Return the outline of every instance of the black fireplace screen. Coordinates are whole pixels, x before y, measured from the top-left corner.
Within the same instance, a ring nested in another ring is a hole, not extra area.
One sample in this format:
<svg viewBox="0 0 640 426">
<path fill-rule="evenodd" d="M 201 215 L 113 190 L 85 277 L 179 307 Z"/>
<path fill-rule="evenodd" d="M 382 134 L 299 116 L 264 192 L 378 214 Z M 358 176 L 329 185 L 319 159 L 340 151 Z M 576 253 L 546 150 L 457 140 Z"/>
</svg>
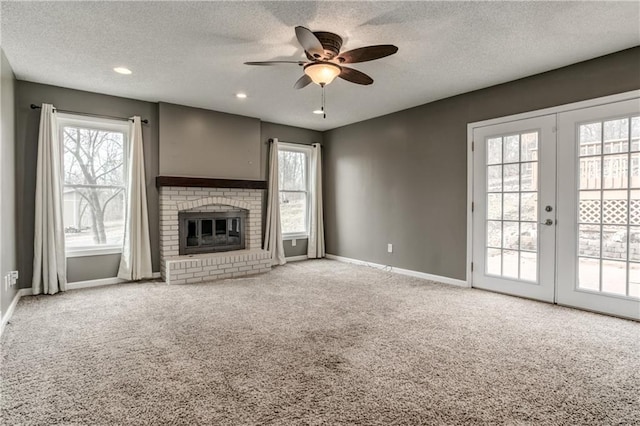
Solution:
<svg viewBox="0 0 640 426">
<path fill-rule="evenodd" d="M 245 249 L 244 223 L 246 218 L 246 211 L 237 212 L 179 212 L 179 255 L 237 250 Z"/>
</svg>

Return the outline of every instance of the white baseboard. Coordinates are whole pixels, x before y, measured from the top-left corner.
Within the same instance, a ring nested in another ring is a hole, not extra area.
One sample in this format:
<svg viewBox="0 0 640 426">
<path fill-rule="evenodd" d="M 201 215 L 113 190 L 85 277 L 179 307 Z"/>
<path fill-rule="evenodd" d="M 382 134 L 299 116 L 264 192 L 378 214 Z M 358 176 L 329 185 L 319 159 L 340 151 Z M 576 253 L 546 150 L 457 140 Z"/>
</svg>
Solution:
<svg viewBox="0 0 640 426">
<path fill-rule="evenodd" d="M 395 273 L 442 283 L 452 285 L 463 287 L 469 287 L 468 283 L 464 280 L 455 279 L 426 273 L 379 264 L 345 257 L 330 254 L 326 254 L 327 258 L 342 262 L 371 267 L 384 270 Z"/>
<path fill-rule="evenodd" d="M 298 256 L 287 257 L 284 259 L 288 262 L 293 262 L 305 260 L 309 260 L 308 259 L 307 255 L 300 255 Z"/>
<path fill-rule="evenodd" d="M 17 304 L 21 297 L 26 296 L 32 295 L 32 289 L 19 289 L 16 293 L 9 307 L 2 317 L 0 325 L 0 337 L 4 330 L 6 325 L 11 318 L 13 314 Z"/>
<path fill-rule="evenodd" d="M 118 284 L 128 282 L 128 280 L 124 280 L 116 277 L 111 277 L 113 278 L 108 278 L 92 280 L 72 282 L 73 283 L 67 283 L 67 290 L 72 290 L 102 286 Z M 151 275 L 153 279 L 160 278 L 161 275 L 160 272 L 155 272 Z"/>
</svg>

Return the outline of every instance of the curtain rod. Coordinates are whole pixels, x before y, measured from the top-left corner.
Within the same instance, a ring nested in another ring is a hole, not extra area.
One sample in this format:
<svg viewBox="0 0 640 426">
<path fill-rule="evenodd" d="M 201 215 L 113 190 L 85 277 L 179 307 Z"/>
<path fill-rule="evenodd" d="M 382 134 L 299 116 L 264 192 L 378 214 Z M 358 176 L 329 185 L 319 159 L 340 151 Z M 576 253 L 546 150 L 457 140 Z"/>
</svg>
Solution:
<svg viewBox="0 0 640 426">
<path fill-rule="evenodd" d="M 119 120 L 133 121 L 131 118 L 111 116 L 107 115 L 95 114 L 80 112 L 65 110 L 54 108 L 54 111 L 58 111 L 62 113 L 66 113 L 85 116 L 104 118 Z M 41 109 L 41 106 L 34 104 L 30 104 L 31 109 Z M 149 123 L 148 119 L 144 119 L 140 121 L 145 124 Z"/>
<path fill-rule="evenodd" d="M 311 146 L 315 143 L 317 143 L 318 145 L 322 145 L 319 143 L 315 142 L 311 144 L 307 144 L 295 142 L 291 142 L 280 140 L 278 141 L 283 143 L 290 144 L 294 144 L 306 146 Z M 273 138 L 269 138 L 268 141 L 268 143 L 273 143 Z"/>
</svg>

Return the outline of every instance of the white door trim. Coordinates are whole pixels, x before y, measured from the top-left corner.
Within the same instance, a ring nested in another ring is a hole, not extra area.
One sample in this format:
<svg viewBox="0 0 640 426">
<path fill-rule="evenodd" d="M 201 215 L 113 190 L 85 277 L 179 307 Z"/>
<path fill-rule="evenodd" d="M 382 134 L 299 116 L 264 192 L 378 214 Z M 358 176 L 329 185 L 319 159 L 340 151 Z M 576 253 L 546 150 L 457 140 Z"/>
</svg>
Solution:
<svg viewBox="0 0 640 426">
<path fill-rule="evenodd" d="M 474 129 L 487 126 L 552 114 L 558 114 L 564 112 L 628 100 L 636 98 L 640 96 L 640 90 L 634 90 L 628 92 L 586 100 L 538 110 L 507 116 L 474 122 L 467 124 L 467 143 L 468 147 L 467 166 L 467 259 L 466 281 L 470 288 L 472 284 L 471 264 L 473 257 L 473 218 L 471 208 L 472 208 L 474 187 L 473 176 L 473 153 L 472 149 Z"/>
</svg>

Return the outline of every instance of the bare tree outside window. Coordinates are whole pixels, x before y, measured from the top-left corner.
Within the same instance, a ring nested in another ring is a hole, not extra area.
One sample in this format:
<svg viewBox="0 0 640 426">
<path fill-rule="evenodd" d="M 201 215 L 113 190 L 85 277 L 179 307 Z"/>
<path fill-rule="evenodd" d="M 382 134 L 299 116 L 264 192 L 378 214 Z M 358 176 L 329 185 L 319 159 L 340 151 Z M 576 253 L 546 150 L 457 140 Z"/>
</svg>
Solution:
<svg viewBox="0 0 640 426">
<path fill-rule="evenodd" d="M 122 240 L 124 221 L 125 170 L 124 161 L 125 135 L 121 132 L 72 126 L 64 126 L 61 133 L 64 152 L 64 217 L 67 246 L 84 247 L 95 245 L 120 244 Z"/>
<path fill-rule="evenodd" d="M 308 234 L 308 191 L 307 154 L 303 151 L 279 149 L 279 176 L 281 220 L 282 230 L 283 234 Z"/>
</svg>

